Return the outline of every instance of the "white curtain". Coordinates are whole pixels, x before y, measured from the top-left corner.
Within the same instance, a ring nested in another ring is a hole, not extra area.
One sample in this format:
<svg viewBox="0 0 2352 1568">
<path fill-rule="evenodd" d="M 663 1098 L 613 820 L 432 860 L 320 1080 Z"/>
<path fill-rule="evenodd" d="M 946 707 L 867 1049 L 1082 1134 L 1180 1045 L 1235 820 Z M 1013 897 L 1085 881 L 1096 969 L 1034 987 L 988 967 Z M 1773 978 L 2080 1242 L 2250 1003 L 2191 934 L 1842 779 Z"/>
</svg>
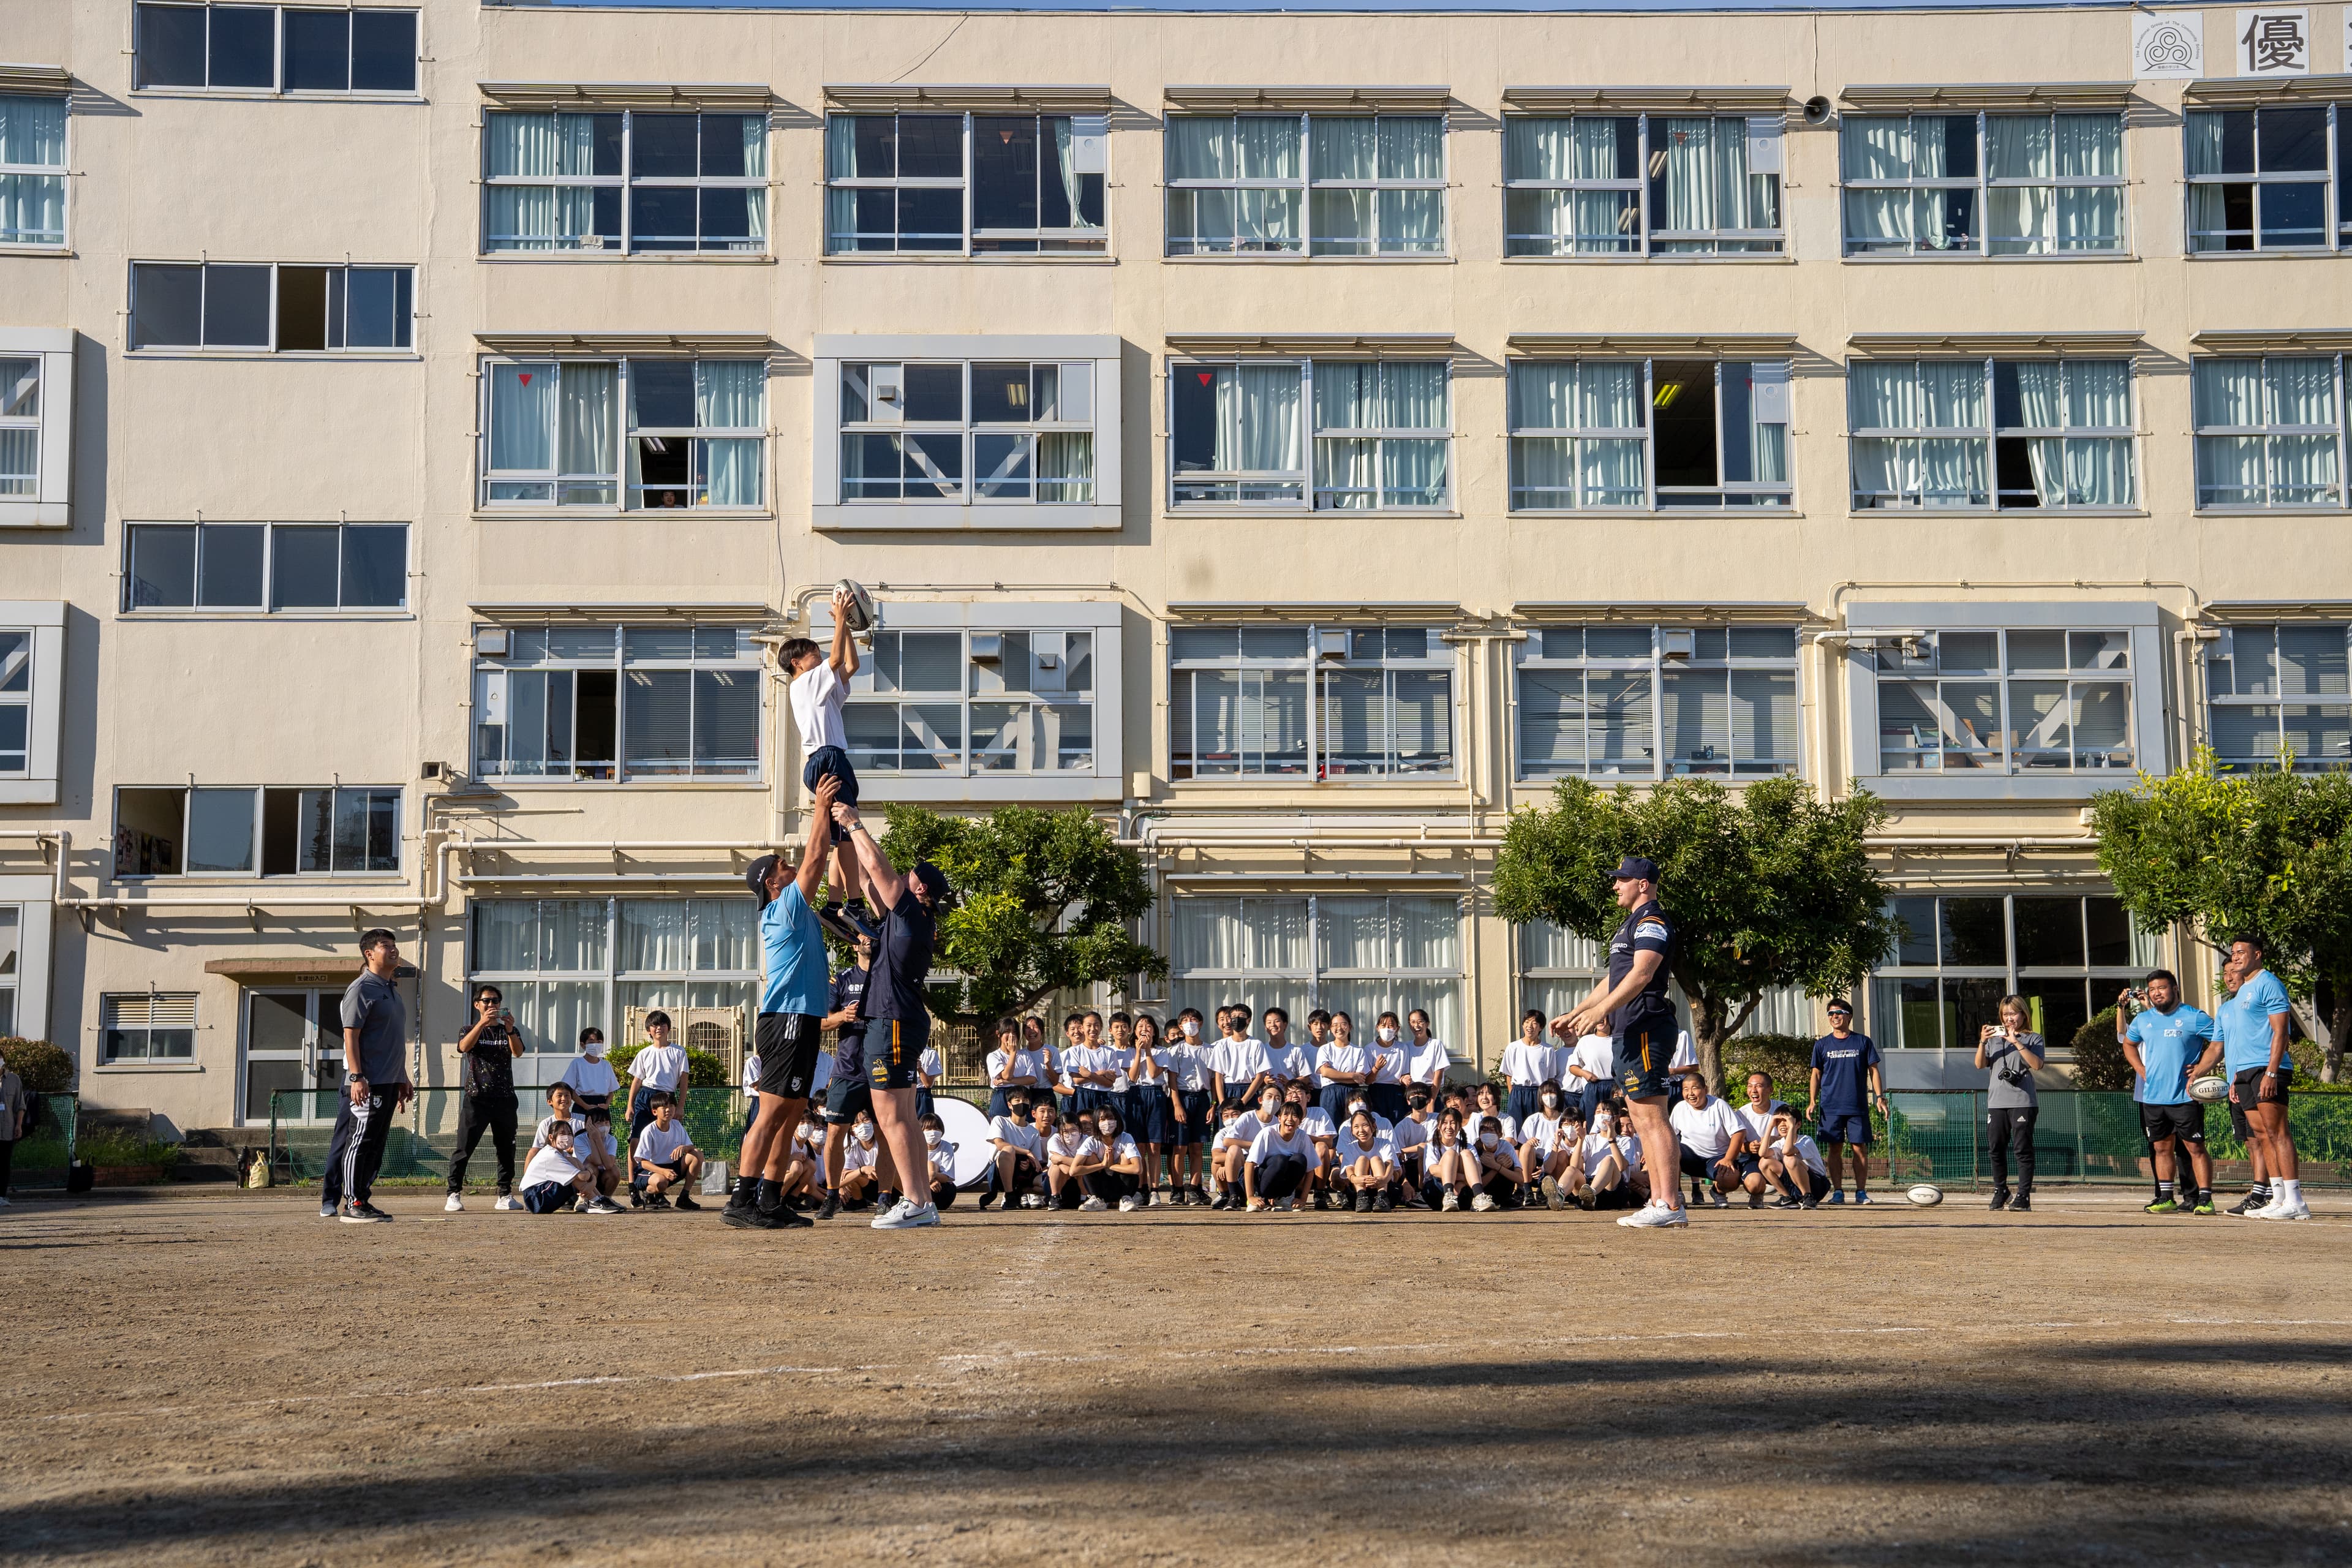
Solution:
<svg viewBox="0 0 2352 1568">
<path fill-rule="evenodd" d="M 1636 362 L 1587 363 L 1578 366 L 1577 425 L 1586 430 L 1626 430 L 1645 428 L 1643 366 Z"/>
<path fill-rule="evenodd" d="M 2000 115 L 1988 117 L 1988 171 L 1993 179 L 2051 179 L 2054 173 L 2053 120 L 2047 115 L 2014 116 Z"/>
<path fill-rule="evenodd" d="M 1381 366 L 1381 425 L 1392 429 L 1447 429 L 1447 366 L 1442 362 L 1414 363 L 1388 363 Z"/>
<path fill-rule="evenodd" d="M 540 906 L 540 965 L 541 970 L 575 971 L 602 969 L 605 963 L 608 922 L 605 901 L 601 900 L 541 900 Z"/>
<path fill-rule="evenodd" d="M 1379 443 L 1373 438 L 1322 438 L 1316 440 L 1315 504 L 1318 509 L 1365 510 L 1377 503 L 1375 468 Z"/>
<path fill-rule="evenodd" d="M 1559 181 L 1578 177 L 1570 174 L 1572 129 L 1587 122 L 1555 118 L 1513 117 L 1506 119 L 1507 180 Z M 1591 122 L 1606 126 L 1609 121 Z"/>
<path fill-rule="evenodd" d="M 486 128 L 488 173 L 494 178 L 584 176 L 593 171 L 594 124 L 591 116 L 502 112 L 490 114 Z M 486 192 L 486 229 L 493 248 L 552 249 L 593 231 L 593 193 L 588 187 L 551 185 L 489 185 Z"/>
<path fill-rule="evenodd" d="M 764 177 L 767 174 L 767 161 L 766 157 L 768 121 L 764 113 L 740 117 L 742 174 L 747 177 Z"/>
<path fill-rule="evenodd" d="M 558 428 L 558 470 L 563 474 L 609 476 L 615 473 L 617 378 L 614 364 L 575 363 L 563 366 L 561 380 L 562 395 Z"/>
<path fill-rule="evenodd" d="M 1849 429 L 1916 429 L 1923 426 L 1919 366 L 1906 363 L 1864 362 L 1852 365 L 1849 371 Z"/>
<path fill-rule="evenodd" d="M 538 903 L 534 900 L 491 900 L 476 902 L 474 912 L 472 969 L 478 973 L 529 973 L 538 970 Z"/>
<path fill-rule="evenodd" d="M 1167 173 L 1171 180 L 1215 180 L 1234 178 L 1237 169 L 1235 121 L 1226 117 L 1197 116 L 1171 116 L 1167 121 Z"/>
<path fill-rule="evenodd" d="M 1577 366 L 1570 362 L 1517 362 L 1511 367 L 1511 426 L 1515 429 L 1568 429 L 1573 427 L 1576 395 Z"/>
<path fill-rule="evenodd" d="M 2126 429 L 2130 425 L 2130 375 L 2127 361 L 2070 361 L 2062 365 L 2065 374 L 2067 424 L 2077 428 Z"/>
<path fill-rule="evenodd" d="M 1259 180 L 1297 180 L 1301 174 L 1301 124 L 1296 117 L 1244 117 L 1235 120 L 1234 134 L 1234 165 L 1233 173 L 1242 178 Z"/>
<path fill-rule="evenodd" d="M 63 98 L 29 97 L 0 97 L 0 163 L 21 165 L 62 167 L 65 160 L 67 102 Z"/>
<path fill-rule="evenodd" d="M 1320 362 L 1315 365 L 1314 384 L 1315 426 L 1318 431 L 1371 429 L 1382 425 L 1379 397 L 1381 367 L 1377 363 Z"/>
<path fill-rule="evenodd" d="M 1843 121 L 1841 132 L 1843 171 L 1847 181 L 1904 180 L 1911 177 L 1911 122 L 1904 117 L 1853 117 Z M 1900 189 L 1847 190 L 1843 194 L 1846 237 L 1853 243 L 1880 247 L 1908 242 L 1911 237 L 1911 193 Z"/>
<path fill-rule="evenodd" d="M 2276 422 L 2270 416 L 2265 398 L 2265 371 L 2268 365 L 2283 365 L 2295 362 L 2247 359 L 2200 359 L 2193 362 L 2192 379 L 2194 422 L 2198 426 L 2252 426 Z M 2332 371 L 2331 361 L 2315 361 L 2326 371 Z"/>
<path fill-rule="evenodd" d="M 1653 167 L 1663 162 L 1665 178 L 1665 212 L 1654 219 L 1660 228 L 1671 230 L 1703 230 L 1716 226 L 1715 216 L 1718 208 L 1717 167 L 1712 146 L 1716 122 L 1710 119 L 1671 118 L 1654 122 Z"/>
<path fill-rule="evenodd" d="M 1072 121 L 1067 117 L 1054 117 L 1049 122 L 1053 129 L 1056 169 L 1070 215 L 1072 227 L 1085 226 L 1081 215 L 1079 180 L 1075 168 L 1074 139 Z"/>
<path fill-rule="evenodd" d="M 490 433 L 490 468 L 501 472 L 543 471 L 554 468 L 552 438 L 557 386 L 556 365 L 542 363 L 495 363 L 491 368 Z"/>
<path fill-rule="evenodd" d="M 688 901 L 681 900 L 626 900 L 621 904 L 620 967 L 626 972 L 682 972 L 692 968 Z"/>
<path fill-rule="evenodd" d="M 1303 467 L 1300 431 L 1300 373 L 1296 365 L 1245 365 L 1217 374 L 1215 391 L 1218 422 L 1216 468 L 1226 472 L 1297 472 Z"/>
<path fill-rule="evenodd" d="M 1384 117 L 1378 121 L 1378 176 L 1384 180 L 1437 180 L 1444 176 L 1444 121 L 1436 117 Z"/>
<path fill-rule="evenodd" d="M 1388 438 L 1381 442 L 1381 481 L 1383 504 L 1394 506 L 1440 506 L 1446 500 L 1446 460 L 1449 444 L 1444 441 Z"/>
<path fill-rule="evenodd" d="M 1369 117 L 1316 117 L 1311 121 L 1312 170 L 1315 180 L 1370 181 L 1376 178 L 1379 163 L 1378 121 Z"/>
<path fill-rule="evenodd" d="M 1043 433 L 1039 437 L 1037 470 L 1038 478 L 1037 498 L 1041 502 L 1082 503 L 1093 500 L 1094 457 L 1091 432 Z"/>
<path fill-rule="evenodd" d="M 2222 153 L 2224 132 L 2224 114 L 2221 111 L 2191 111 L 2187 116 L 2185 171 L 2190 176 L 2221 174 L 2224 173 Z"/>
<path fill-rule="evenodd" d="M 0 163 L 63 169 L 68 104 L 63 98 L 0 97 Z M 0 175 L 0 243 L 63 244 L 65 183 L 63 174 L 25 173 Z"/>
<path fill-rule="evenodd" d="M 856 165 L 858 117 L 850 115 L 833 115 L 827 121 L 825 143 L 826 172 L 828 178 L 840 179 L 854 177 L 859 173 Z"/>
<path fill-rule="evenodd" d="M 764 425 L 764 396 L 767 366 L 762 360 L 742 361 L 698 361 L 695 366 L 697 426 L 703 429 L 761 429 Z"/>
</svg>

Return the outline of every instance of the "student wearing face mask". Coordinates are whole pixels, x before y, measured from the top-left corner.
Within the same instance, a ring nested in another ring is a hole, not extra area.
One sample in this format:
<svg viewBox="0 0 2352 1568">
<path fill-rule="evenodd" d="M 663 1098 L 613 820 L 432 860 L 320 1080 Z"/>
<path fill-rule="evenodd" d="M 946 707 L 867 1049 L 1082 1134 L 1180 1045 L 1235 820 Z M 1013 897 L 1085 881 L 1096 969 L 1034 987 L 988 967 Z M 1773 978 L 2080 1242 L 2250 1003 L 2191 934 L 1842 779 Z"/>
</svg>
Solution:
<svg viewBox="0 0 2352 1568">
<path fill-rule="evenodd" d="M 1367 1103 L 1391 1125 L 1405 1115 L 1405 1083 L 1411 1062 L 1411 1049 L 1397 1013 L 1383 1010 L 1377 1017 L 1372 1046 L 1373 1075 L 1367 1088 Z"/>
<path fill-rule="evenodd" d="M 1063 1114 L 1046 1143 L 1046 1171 L 1049 1191 L 1048 1208 L 1058 1210 L 1080 1208 L 1091 1202 L 1097 1209 L 1105 1206 L 1090 1196 L 1080 1198 L 1086 1193 L 1087 1178 L 1103 1166 L 1106 1152 L 1103 1145 L 1082 1127 L 1076 1115 Z"/>
<path fill-rule="evenodd" d="M 1508 1099 L 1503 1108 L 1515 1125 L 1522 1124 L 1537 1111 L 1538 1088 L 1544 1081 L 1564 1077 L 1555 1048 L 1546 1043 L 1544 1037 L 1545 1016 L 1539 1010 L 1528 1009 L 1521 1016 L 1519 1037 L 1503 1050 L 1499 1066 L 1509 1085 Z"/>
<path fill-rule="evenodd" d="M 1497 1208 L 1521 1206 L 1522 1181 L 1517 1144 L 1504 1134 L 1500 1118 L 1489 1116 L 1482 1120 L 1475 1136 L 1473 1152 L 1478 1166 L 1475 1175 L 1477 1188 L 1471 1205 L 1476 1212 L 1489 1212 Z"/>
<path fill-rule="evenodd" d="M 1264 1044 L 1247 1033 L 1252 1016 L 1248 1006 L 1236 1004 L 1220 1009 L 1222 1037 L 1210 1052 L 1209 1064 L 1216 1075 L 1218 1094 L 1223 1101 L 1245 1107 L 1255 1104 L 1260 1094 L 1273 1083 L 1272 1064 Z"/>
<path fill-rule="evenodd" d="M 1612 1109 L 1605 1103 L 1598 1109 L 1579 1148 L 1581 1179 L 1575 1195 L 1580 1207 L 1611 1209 L 1627 1207 L 1647 1201 L 1647 1185 L 1639 1138 L 1621 1130 Z"/>
<path fill-rule="evenodd" d="M 1201 1042 L 1202 1016 L 1196 1008 L 1186 1007 L 1179 1015 L 1168 1044 L 1163 1048 L 1170 1077 L 1173 1133 L 1170 1169 L 1172 1202 L 1177 1205 L 1207 1205 L 1210 1201 L 1205 1186 L 1204 1155 L 1217 1130 L 1217 1107 L 1213 1096 L 1213 1074 Z"/>
<path fill-rule="evenodd" d="M 843 1166 L 837 1187 L 838 1209 L 855 1212 L 872 1207 L 881 1185 L 877 1139 L 877 1124 L 870 1111 L 860 1110 L 851 1125 L 843 1157 Z M 835 1193 L 827 1193 L 827 1206 L 832 1207 Z"/>
<path fill-rule="evenodd" d="M 942 1210 L 951 1206 L 957 1194 L 954 1174 L 954 1163 L 958 1146 L 945 1137 L 944 1122 L 936 1114 L 925 1113 L 919 1118 L 929 1162 L 929 1200 Z"/>
<path fill-rule="evenodd" d="M 1042 1081 L 1043 1058 L 1024 1044 L 1020 1020 L 1005 1016 L 996 1026 L 997 1047 L 986 1058 L 985 1067 L 991 1095 L 986 1114 L 992 1119 L 1007 1114 L 1013 1090 L 1034 1091 Z"/>
<path fill-rule="evenodd" d="M 1473 1109 L 1464 1120 L 1465 1140 L 1474 1142 L 1484 1125 L 1490 1121 L 1496 1123 L 1503 1141 L 1517 1143 L 1518 1119 L 1503 1111 L 1501 1100 L 1493 1083 L 1481 1081 L 1473 1091 Z"/>
<path fill-rule="evenodd" d="M 1370 1110 L 1358 1110 L 1339 1131 L 1336 1147 L 1337 1167 L 1341 1208 L 1360 1213 L 1390 1212 L 1394 1205 L 1391 1189 L 1398 1177 L 1393 1133 L 1381 1131 Z"/>
<path fill-rule="evenodd" d="M 1425 1086 L 1433 1095 L 1442 1093 L 1453 1061 L 1444 1043 L 1432 1034 L 1430 1017 L 1423 1009 L 1414 1008 L 1407 1014 L 1409 1056 L 1408 1077 L 1409 1086 Z"/>
<path fill-rule="evenodd" d="M 1522 1183 L 1530 1194 L 1539 1191 L 1547 1205 L 1555 1212 L 1568 1206 L 1573 1189 L 1563 1189 L 1562 1179 L 1575 1167 L 1581 1130 L 1572 1120 L 1573 1111 L 1559 1081 L 1547 1079 L 1538 1088 L 1537 1110 L 1519 1126 L 1523 1138 L 1520 1154 Z"/>
<path fill-rule="evenodd" d="M 1329 1042 L 1318 1049 L 1316 1065 L 1317 1075 L 1323 1086 L 1320 1096 L 1321 1107 L 1336 1124 L 1348 1114 L 1351 1100 L 1370 1084 L 1375 1073 L 1370 1051 L 1355 1043 L 1352 1017 L 1342 1010 L 1332 1014 L 1329 1020 L 1331 1033 Z"/>
<path fill-rule="evenodd" d="M 1141 1150 L 1136 1139 L 1126 1131 L 1117 1110 L 1107 1108 L 1097 1114 L 1095 1138 L 1103 1149 L 1103 1164 L 1087 1177 L 1087 1198 L 1080 1207 L 1096 1212 L 1114 1205 L 1122 1213 L 1132 1213 L 1141 1205 L 1143 1170 Z"/>
<path fill-rule="evenodd" d="M 1129 1069 L 1129 1128 L 1142 1153 L 1143 1173 L 1139 1207 L 1168 1202 L 1157 1195 L 1162 1177 L 1170 1170 L 1175 1138 L 1171 1066 L 1162 1045 L 1159 1022 L 1152 1015 L 1139 1014 L 1134 1018 Z"/>
<path fill-rule="evenodd" d="M 1043 1144 L 1030 1128 L 1030 1104 L 1025 1093 L 1008 1101 L 1005 1112 L 991 1119 L 989 1138 L 992 1161 L 975 1206 L 983 1212 L 1001 1196 L 1008 1212 L 1025 1202 L 1042 1168 Z"/>
</svg>

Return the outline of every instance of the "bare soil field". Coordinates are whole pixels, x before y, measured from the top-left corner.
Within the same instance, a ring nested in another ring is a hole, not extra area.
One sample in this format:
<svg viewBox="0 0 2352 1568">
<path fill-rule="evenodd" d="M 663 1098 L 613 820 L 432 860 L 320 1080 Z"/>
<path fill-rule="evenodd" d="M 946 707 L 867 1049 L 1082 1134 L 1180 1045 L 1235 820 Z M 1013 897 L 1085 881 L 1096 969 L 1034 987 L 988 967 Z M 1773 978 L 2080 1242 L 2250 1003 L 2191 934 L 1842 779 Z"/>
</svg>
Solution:
<svg viewBox="0 0 2352 1568">
<path fill-rule="evenodd" d="M 205 1564 L 844 1563 L 2329 1563 L 2352 1556 L 2352 1201 L 2334 1193 L 2305 1225 L 2142 1216 L 2137 1195 L 2046 1193 L 2030 1218 L 1991 1215 L 1963 1193 L 1936 1211 L 1699 1212 L 1688 1232 L 1630 1233 L 1601 1215 L 1300 1215 L 950 1214 L 938 1231 L 876 1235 L 856 1215 L 811 1232 L 733 1233 L 710 1213 L 537 1217 L 380 1194 L 395 1225 L 340 1226 L 298 1194 L 21 1204 L 0 1216 L 7 1283 L 0 1326 L 0 1562 Z"/>
</svg>

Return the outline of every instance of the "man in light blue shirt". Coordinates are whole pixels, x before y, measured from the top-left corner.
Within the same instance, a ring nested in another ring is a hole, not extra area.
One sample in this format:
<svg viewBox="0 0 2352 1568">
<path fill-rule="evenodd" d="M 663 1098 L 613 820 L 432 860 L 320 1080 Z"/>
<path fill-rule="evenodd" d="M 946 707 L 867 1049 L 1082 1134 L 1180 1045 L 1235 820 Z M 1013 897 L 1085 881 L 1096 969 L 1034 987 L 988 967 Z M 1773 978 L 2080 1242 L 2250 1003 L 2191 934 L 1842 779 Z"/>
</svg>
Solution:
<svg viewBox="0 0 2352 1568">
<path fill-rule="evenodd" d="M 2224 975 L 2236 988 L 2220 1007 L 2218 1019 L 2225 1048 L 2225 1069 L 2232 1080 L 2229 1097 L 2233 1121 L 2253 1161 L 2255 1185 L 2247 1201 L 2229 1212 L 2252 1218 L 2277 1220 L 2309 1218 L 2309 1211 L 2301 1195 L 2297 1161 L 2288 1126 L 2288 1092 L 2293 1066 L 2288 1054 L 2290 1000 L 2284 984 L 2266 967 L 2265 943 L 2259 936 L 2241 936 L 2233 941 Z M 2268 1187 L 2267 1201 L 2256 1203 Z"/>
<path fill-rule="evenodd" d="M 2187 1092 L 2189 1080 L 2202 1075 L 2221 1057 L 2222 1049 L 2214 1020 L 2200 1009 L 2179 1003 L 2177 979 L 2168 969 L 2150 972 L 2143 984 L 2147 1009 L 2132 1016 L 2133 992 L 2127 990 L 2117 998 L 2116 1036 L 2135 1074 L 2134 1100 L 2138 1102 L 2145 1137 L 2150 1149 L 2156 1192 L 2146 1212 L 2167 1215 L 2187 1208 L 2199 1215 L 2212 1215 L 2210 1159 L 2205 1144 L 2204 1108 Z M 2187 1156 L 2193 1179 L 2176 1195 L 2176 1146 Z"/>
</svg>

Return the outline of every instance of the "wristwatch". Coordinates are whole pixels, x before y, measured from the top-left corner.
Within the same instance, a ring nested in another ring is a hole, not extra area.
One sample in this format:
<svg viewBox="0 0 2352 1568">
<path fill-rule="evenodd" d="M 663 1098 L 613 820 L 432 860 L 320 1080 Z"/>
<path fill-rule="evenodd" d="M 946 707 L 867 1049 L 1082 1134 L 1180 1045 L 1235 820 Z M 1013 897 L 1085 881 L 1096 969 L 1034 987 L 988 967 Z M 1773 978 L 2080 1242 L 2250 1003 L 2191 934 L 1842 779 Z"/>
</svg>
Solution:
<svg viewBox="0 0 2352 1568">
<path fill-rule="evenodd" d="M 367 1081 L 362 1074 L 355 1072 L 347 1072 L 345 1079 L 346 1086 Z"/>
</svg>

